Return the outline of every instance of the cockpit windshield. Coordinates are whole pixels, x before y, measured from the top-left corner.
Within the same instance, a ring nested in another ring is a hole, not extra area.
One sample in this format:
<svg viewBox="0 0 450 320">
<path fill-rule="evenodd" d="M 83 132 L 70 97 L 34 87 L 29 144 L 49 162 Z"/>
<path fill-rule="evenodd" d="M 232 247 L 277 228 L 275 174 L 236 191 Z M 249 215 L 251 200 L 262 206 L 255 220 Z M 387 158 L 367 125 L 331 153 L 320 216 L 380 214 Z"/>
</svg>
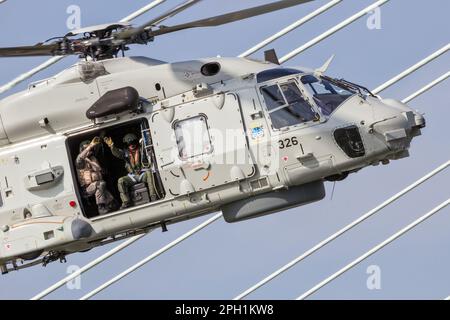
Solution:
<svg viewBox="0 0 450 320">
<path fill-rule="evenodd" d="M 350 97 L 357 93 L 357 90 L 343 84 L 339 84 L 338 80 L 334 81 L 325 77 L 321 77 L 319 78 L 312 75 L 306 75 L 301 77 L 301 81 L 309 92 L 323 115 L 328 116 L 332 113 L 346 100 Z"/>
<path fill-rule="evenodd" d="M 272 126 L 276 129 L 297 125 L 301 123 L 312 121 L 319 120 L 319 117 L 310 104 L 303 97 L 294 79 L 280 84 L 276 84 L 262 87 L 261 91 L 272 122 Z"/>
</svg>

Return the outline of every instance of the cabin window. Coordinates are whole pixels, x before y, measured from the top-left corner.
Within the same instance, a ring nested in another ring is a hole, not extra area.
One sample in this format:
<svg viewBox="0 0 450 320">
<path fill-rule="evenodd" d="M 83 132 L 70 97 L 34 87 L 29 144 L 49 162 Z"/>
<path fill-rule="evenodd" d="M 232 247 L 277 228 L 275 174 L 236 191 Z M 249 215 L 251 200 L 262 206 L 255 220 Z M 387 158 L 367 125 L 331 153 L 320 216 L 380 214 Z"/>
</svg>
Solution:
<svg viewBox="0 0 450 320">
<path fill-rule="evenodd" d="M 179 156 L 182 159 L 186 159 L 206 154 L 212 151 L 212 147 L 207 124 L 207 120 L 205 115 L 201 115 L 176 122 L 174 126 L 177 145 L 178 146 Z"/>
<path fill-rule="evenodd" d="M 310 104 L 303 97 L 295 81 L 293 80 L 284 83 L 261 87 L 261 90 L 267 109 L 271 119 L 273 128 L 276 129 L 292 126 L 307 122 L 319 120 L 319 117 Z"/>
</svg>

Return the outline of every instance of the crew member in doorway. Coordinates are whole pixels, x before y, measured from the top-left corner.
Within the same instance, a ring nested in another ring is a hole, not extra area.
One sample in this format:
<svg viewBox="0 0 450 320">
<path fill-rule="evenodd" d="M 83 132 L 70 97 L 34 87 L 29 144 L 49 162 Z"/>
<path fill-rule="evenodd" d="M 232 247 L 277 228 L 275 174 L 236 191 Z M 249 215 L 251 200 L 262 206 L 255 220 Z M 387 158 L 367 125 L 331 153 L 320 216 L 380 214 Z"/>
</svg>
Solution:
<svg viewBox="0 0 450 320">
<path fill-rule="evenodd" d="M 129 133 L 124 136 L 123 142 L 126 147 L 127 148 L 121 149 L 115 146 L 113 140 L 109 137 L 105 137 L 104 141 L 110 148 L 113 155 L 118 158 L 125 161 L 125 166 L 129 174 L 118 179 L 118 188 L 122 202 L 121 210 L 131 205 L 130 188 L 137 183 L 143 182 L 147 184 L 151 201 L 155 201 L 157 198 L 155 186 L 154 177 L 150 169 L 151 167 L 150 159 L 146 159 L 144 166 L 144 152 L 140 146 L 139 141 L 136 135 L 132 133 Z"/>
<path fill-rule="evenodd" d="M 115 209 L 115 203 L 114 198 L 111 193 L 107 190 L 106 183 L 103 179 L 103 171 L 99 162 L 95 156 L 96 148 L 102 140 L 98 137 L 94 137 L 92 141 L 87 140 L 82 142 L 80 145 L 79 154 L 76 159 L 76 166 L 80 185 L 84 193 L 88 196 L 95 196 L 96 203 L 98 208 L 98 212 L 100 215 L 105 214 Z"/>
</svg>

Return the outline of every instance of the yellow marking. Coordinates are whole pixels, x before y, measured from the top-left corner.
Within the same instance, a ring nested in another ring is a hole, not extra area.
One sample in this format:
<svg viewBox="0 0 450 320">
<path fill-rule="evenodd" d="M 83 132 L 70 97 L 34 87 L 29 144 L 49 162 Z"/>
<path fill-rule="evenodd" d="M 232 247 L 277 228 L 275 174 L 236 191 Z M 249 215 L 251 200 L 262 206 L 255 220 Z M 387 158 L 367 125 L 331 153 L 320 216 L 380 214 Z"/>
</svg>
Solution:
<svg viewBox="0 0 450 320">
<path fill-rule="evenodd" d="M 11 230 L 13 228 L 16 228 L 22 226 L 34 224 L 64 224 L 64 223 L 69 217 L 65 217 L 62 222 L 48 221 L 33 221 L 16 224 L 11 226 Z"/>
</svg>

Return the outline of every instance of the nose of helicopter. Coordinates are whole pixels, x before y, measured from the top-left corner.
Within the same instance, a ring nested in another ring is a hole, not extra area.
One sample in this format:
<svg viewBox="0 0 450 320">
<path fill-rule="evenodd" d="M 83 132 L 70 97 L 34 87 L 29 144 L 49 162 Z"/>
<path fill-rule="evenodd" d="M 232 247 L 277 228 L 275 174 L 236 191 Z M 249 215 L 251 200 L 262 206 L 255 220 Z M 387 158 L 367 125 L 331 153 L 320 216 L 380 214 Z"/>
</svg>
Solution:
<svg viewBox="0 0 450 320">
<path fill-rule="evenodd" d="M 417 136 L 421 135 L 421 129 L 427 125 L 423 115 L 412 109 L 405 104 L 395 100 L 383 100 L 382 102 L 386 107 L 386 111 L 389 110 L 389 112 L 384 113 L 384 115 L 369 125 L 371 131 L 376 134 L 384 140 L 391 151 L 402 151 L 408 149 L 413 138 Z"/>
</svg>

